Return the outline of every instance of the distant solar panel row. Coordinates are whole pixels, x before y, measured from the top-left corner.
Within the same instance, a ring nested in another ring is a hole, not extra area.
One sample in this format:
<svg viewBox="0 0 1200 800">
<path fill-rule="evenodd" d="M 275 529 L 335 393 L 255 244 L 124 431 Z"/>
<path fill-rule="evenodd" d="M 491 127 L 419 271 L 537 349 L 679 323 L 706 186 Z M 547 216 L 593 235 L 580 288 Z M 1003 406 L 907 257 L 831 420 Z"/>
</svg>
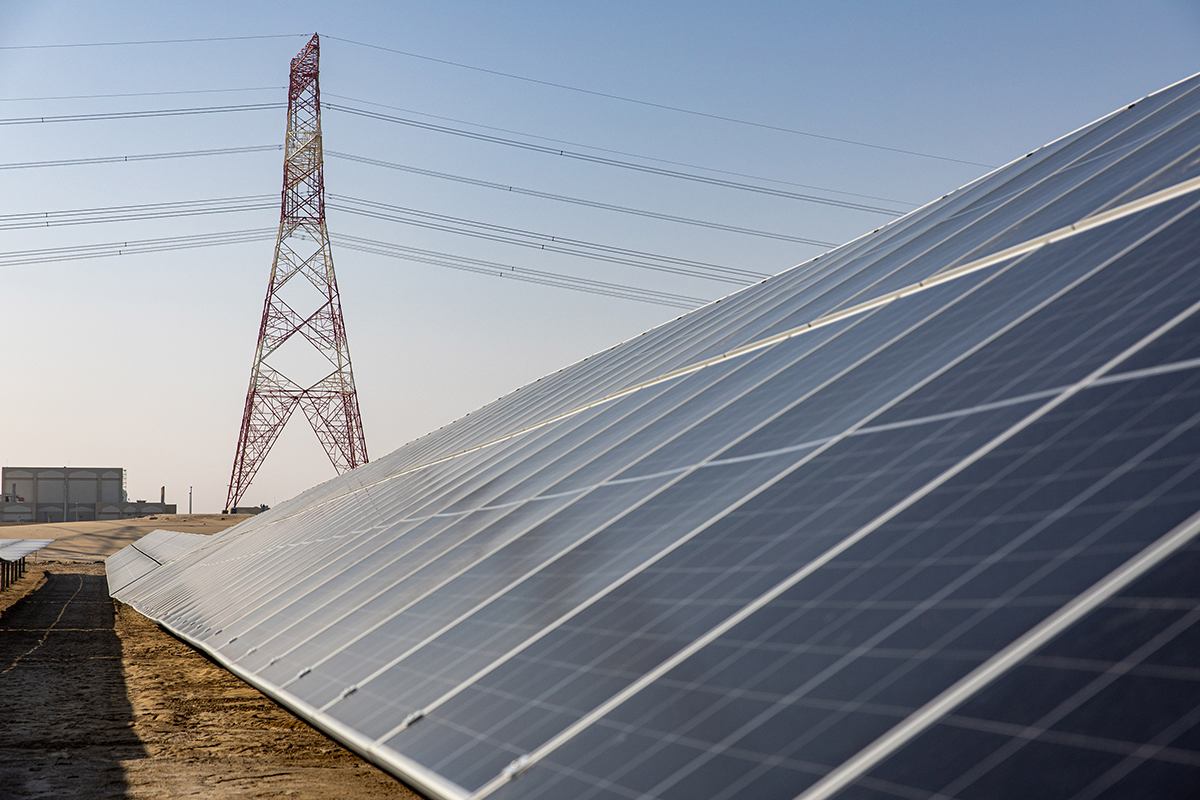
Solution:
<svg viewBox="0 0 1200 800">
<path fill-rule="evenodd" d="M 41 549 L 54 542 L 54 539 L 0 539 L 0 560 L 12 562 L 17 561 Z"/>
<path fill-rule="evenodd" d="M 107 582 L 110 594 L 114 596 L 124 587 L 158 567 L 196 547 L 207 539 L 206 535 L 177 532 L 158 529 L 142 537 L 135 543 L 124 548 L 106 559 Z"/>
<path fill-rule="evenodd" d="M 1034 797 L 1144 796 L 1142 776 L 1191 791 L 1200 783 L 1198 712 L 1160 700 L 1170 681 L 1200 688 L 1200 648 L 1184 646 L 1197 605 L 1194 538 L 1200 526 L 1200 82 L 1194 77 L 1082 129 L 870 235 L 529 385 L 432 434 L 214 537 L 114 594 L 212 654 L 238 674 L 423 791 L 439 797 L 606 798 L 981 797 L 1025 779 L 1049 757 L 1063 774 L 1022 792 Z M 1150 723 L 1108 724 L 1090 698 L 1145 690 L 1134 703 Z M 1164 647 L 1175 661 L 1156 671 Z"/>
</svg>

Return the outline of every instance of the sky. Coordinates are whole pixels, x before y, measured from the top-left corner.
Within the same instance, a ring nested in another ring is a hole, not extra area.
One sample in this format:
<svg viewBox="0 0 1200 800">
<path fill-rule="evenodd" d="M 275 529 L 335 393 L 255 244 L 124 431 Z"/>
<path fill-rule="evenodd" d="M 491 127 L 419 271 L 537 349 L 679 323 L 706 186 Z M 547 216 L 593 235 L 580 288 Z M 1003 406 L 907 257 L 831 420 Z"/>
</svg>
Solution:
<svg viewBox="0 0 1200 800">
<path fill-rule="evenodd" d="M 273 233 L 248 242 L 64 260 L 64 248 L 277 228 L 288 64 L 314 31 L 321 35 L 321 91 L 325 103 L 453 129 L 451 134 L 332 108 L 323 111 L 327 219 L 368 448 L 373 459 L 533 380 L 677 316 L 684 308 L 515 281 L 530 270 L 712 301 L 738 289 L 740 283 L 712 279 L 713 265 L 773 275 L 863 234 L 1109 112 L 1200 70 L 1200 2 L 1153 2 L 625 2 L 164 3 L 0 0 L 0 461 L 9 466 L 124 466 L 132 499 L 157 498 L 160 485 L 183 512 L 192 486 L 195 512 L 220 511 L 225 501 L 274 247 Z M 362 200 L 633 251 L 622 265 L 352 213 Z M 243 500 L 274 505 L 336 474 L 302 415 L 293 417 Z M 339 246 L 340 235 L 508 265 L 510 276 L 473 274 Z M 194 114 L 28 122 L 52 117 L 261 105 L 270 107 Z M 219 213 L 172 215 L 126 207 L 209 200 Z M 84 164 L 61 162 L 238 148 L 246 152 Z M 463 136 L 465 131 L 587 156 L 591 161 Z M 700 276 L 664 272 L 662 256 L 693 262 Z M 662 214 L 759 232 L 748 233 L 661 219 Z"/>
</svg>

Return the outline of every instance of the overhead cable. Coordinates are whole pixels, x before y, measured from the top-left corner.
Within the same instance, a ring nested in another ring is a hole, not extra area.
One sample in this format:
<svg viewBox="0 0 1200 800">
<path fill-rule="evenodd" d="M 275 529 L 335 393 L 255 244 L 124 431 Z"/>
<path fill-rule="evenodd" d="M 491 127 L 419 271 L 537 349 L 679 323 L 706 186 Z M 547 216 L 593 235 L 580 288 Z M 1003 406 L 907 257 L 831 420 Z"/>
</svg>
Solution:
<svg viewBox="0 0 1200 800">
<path fill-rule="evenodd" d="M 256 87 L 213 89 L 185 90 L 98 94 L 0 98 L 0 102 L 28 102 L 89 99 L 106 99 L 140 97 L 165 96 L 264 91 L 286 91 L 287 86 L 274 86 L 272 87 Z"/>
<path fill-rule="evenodd" d="M 149 40 L 133 40 L 106 42 L 40 44 L 36 45 L 18 45 L 0 46 L 0 51 L 107 47 L 150 45 L 236 41 L 307 37 L 311 36 L 310 32 L 301 34 L 279 34 L 213 37 L 184 38 Z"/>
<path fill-rule="evenodd" d="M 255 195 L 246 196 L 119 206 L 40 212 L 29 212 L 0 215 L 0 230 L 7 230 L 111 222 L 120 222 L 203 215 L 267 209 L 277 206 L 280 201 L 278 195 Z"/>
<path fill-rule="evenodd" d="M 792 192 L 654 167 L 563 150 L 409 119 L 353 107 L 323 103 L 326 108 L 372 118 L 561 156 L 628 168 L 644 172 L 726 186 L 795 199 L 896 216 L 903 215 L 904 211 Z M 9 118 L 0 118 L 0 125 L 17 125 L 133 119 L 281 109 L 287 107 L 284 102 L 239 105 L 66 115 L 49 115 Z M 898 205 L 913 205 L 903 201 L 751 175 L 579 144 L 575 146 L 723 174 L 735 175 L 773 183 L 796 186 L 855 197 L 880 200 Z M 552 141 L 560 140 L 460 121 L 464 124 Z M 422 114 L 440 119 L 445 118 Z"/>
<path fill-rule="evenodd" d="M 903 215 L 904 211 L 831 198 L 805 194 L 690 173 L 577 152 L 425 122 L 343 105 L 323 102 L 322 106 L 326 109 L 436 132 L 440 132 L 541 153 L 647 173 L 785 198 L 896 217 Z"/>
<path fill-rule="evenodd" d="M 949 162 L 991 168 L 996 165 L 872 143 L 748 120 L 583 88 L 453 61 L 322 33 L 323 38 L 362 47 L 455 67 L 588 95 L 737 124 L 860 147 Z M 148 40 L 131 40 L 123 41 L 0 46 L 0 51 L 111 47 L 220 42 L 309 37 L 305 34 L 279 34 L 221 37 L 206 37 Z"/>
<path fill-rule="evenodd" d="M 991 168 L 996 165 L 889 146 L 758 122 L 671 105 L 593 90 L 472 65 L 330 35 L 323 33 L 323 38 L 345 43 L 478 72 L 623 102 L 737 124 L 860 147 L 961 164 Z"/>
<path fill-rule="evenodd" d="M 743 285 L 767 277 L 766 273 L 563 237 L 505 226 L 339 195 L 329 194 L 327 207 L 361 216 L 406 224 L 520 246 L 651 270 Z"/>
<path fill-rule="evenodd" d="M 283 150 L 283 144 L 265 145 L 201 150 L 99 157 L 72 159 L 62 159 L 28 162 L 0 163 L 0 170 L 90 165 L 97 164 L 134 162 L 167 159 L 224 155 Z"/>
<path fill-rule="evenodd" d="M 727 282 L 741 285 L 767 276 L 761 273 L 665 255 L 573 239 L 345 196 L 330 195 L 329 208 L 376 219 L 404 223 L 504 243 L 645 269 Z M 84 224 L 137 221 L 261 210 L 275 207 L 280 199 L 274 195 L 251 195 L 205 199 L 0 215 L 0 230 L 9 230 Z"/>
<path fill-rule="evenodd" d="M 393 105 L 366 100 L 324 91 L 323 97 L 341 99 L 357 104 L 371 106 L 442 121 L 466 125 L 472 128 L 511 134 L 531 139 L 582 148 L 591 151 L 629 157 L 641 160 L 749 179 L 766 183 L 790 186 L 870 200 L 877 200 L 898 205 L 916 207 L 916 203 L 887 197 L 847 191 L 793 181 L 651 156 L 541 135 L 467 120 L 428 113 Z"/>
<path fill-rule="evenodd" d="M 65 115 L 58 115 L 10 118 L 0 118 L 0 125 L 12 125 L 92 121 L 134 119 L 154 117 L 185 116 L 193 115 L 281 109 L 286 107 L 286 103 L 279 102 L 208 107 L 168 109 Z"/>
<path fill-rule="evenodd" d="M 708 301 L 701 298 L 550 272 L 416 248 L 375 240 L 334 233 L 331 237 L 334 244 L 341 248 L 473 273 L 595 294 L 684 309 L 692 309 Z"/>
<path fill-rule="evenodd" d="M 404 223 L 483 239 L 640 268 L 727 282 L 741 285 L 767 276 L 761 273 L 675 257 L 562 237 L 344 196 L 330 195 L 329 208 L 376 219 Z M 276 207 L 280 199 L 274 195 L 252 195 L 207 199 L 0 215 L 0 230 L 9 230 L 97 223 L 123 222 L 260 210 Z"/>
<path fill-rule="evenodd" d="M 179 250 L 260 241 L 274 239 L 278 231 L 276 227 L 204 234 L 125 241 L 20 251 L 0 252 L 0 268 L 134 254 Z"/>
<path fill-rule="evenodd" d="M 345 160 L 375 166 L 517 194 L 546 199 L 678 223 L 767 238 L 825 247 L 834 247 L 836 243 L 695 219 L 564 195 L 557 194 L 489 181 L 344 153 L 325 150 L 324 155 Z"/>
<path fill-rule="evenodd" d="M 689 309 L 704 303 L 704 299 L 627 285 L 547 272 L 420 249 L 359 237 L 338 235 L 334 237 L 339 247 L 479 274 L 496 275 L 519 281 L 661 305 Z M 124 241 L 31 250 L 0 252 L 0 268 L 6 268 L 128 255 L 184 250 L 271 240 L 277 235 L 278 229 L 271 227 L 183 236 Z"/>
<path fill-rule="evenodd" d="M 827 248 L 837 245 L 832 242 L 696 219 L 531 189 L 442 172 L 335 151 L 326 151 L 324 155 L 349 161 L 513 193 L 678 223 L 747 235 Z M 0 170 L 78 166 L 264 152 L 283 150 L 283 144 L 264 145 L 185 151 L 22 162 L 0 163 Z"/>
</svg>

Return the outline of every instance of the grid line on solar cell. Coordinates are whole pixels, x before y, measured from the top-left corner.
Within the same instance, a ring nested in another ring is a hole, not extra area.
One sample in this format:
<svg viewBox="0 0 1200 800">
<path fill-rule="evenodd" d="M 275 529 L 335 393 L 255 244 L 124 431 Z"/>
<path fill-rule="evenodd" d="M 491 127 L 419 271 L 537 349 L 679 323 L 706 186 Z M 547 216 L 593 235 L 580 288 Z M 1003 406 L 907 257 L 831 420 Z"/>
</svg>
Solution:
<svg viewBox="0 0 1200 800">
<path fill-rule="evenodd" d="M 1128 358 L 1200 310 L 1200 302 L 1196 302 L 1093 371 L 1009 429 L 867 525 L 860 529 L 726 620 L 661 664 L 529 754 L 524 766 L 529 767 L 660 677 L 688 657 L 825 564 L 943 483 L 983 457 L 1011 437 L 1071 398 Z M 805 799 L 830 796 L 818 787 L 833 786 L 836 781 L 838 790 L 852 779 L 850 770 L 864 771 L 854 766 L 860 758 L 865 760 L 866 754 L 848 762 L 811 790 L 812 794 Z M 480 788 L 475 796 L 484 797 L 501 787 L 511 776 L 500 775 Z M 869 747 L 868 751 L 877 760 L 882 757 Z M 935 720 L 922 718 L 925 727 Z M 905 723 L 897 728 L 911 727 L 910 723 Z"/>
<path fill-rule="evenodd" d="M 716 752 L 714 747 L 707 747 L 708 752 Z M 732 787 L 724 794 L 728 794 L 728 792 L 734 792 L 732 791 L 738 787 Z M 797 703 L 790 703 L 793 707 L 797 705 Z M 774 763 L 782 763 L 780 759 L 779 762 L 771 762 Z M 725 752 L 728 752 L 727 747 Z M 724 796 L 723 794 L 718 796 Z"/>
<path fill-rule="evenodd" d="M 635 478 L 631 478 L 623 480 L 611 480 L 604 484 L 596 484 L 591 488 L 598 488 L 603 485 L 611 485 L 618 484 L 626 482 L 631 482 L 651 478 L 663 476 L 666 476 L 670 473 L 657 473 L 649 476 L 640 476 Z M 705 466 L 704 464 L 697 464 L 682 468 L 671 472 L 679 472 L 681 475 L 686 472 L 693 471 L 696 469 L 701 468 Z M 584 537 L 586 538 L 582 540 L 578 543 L 580 544 L 584 543 L 588 537 Z M 331 653 L 329 657 L 333 657 L 337 653 Z M 769 375 L 762 380 L 770 379 L 770 375 Z M 398 614 L 391 614 L 392 618 Z M 412 604 L 410 603 L 405 606 L 406 608 Z M 364 634 L 369 633 L 367 630 Z M 745 390 L 749 392 L 749 388 Z M 729 402 L 733 402 L 732 398 Z M 741 395 L 736 395 L 734 399 L 738 396 Z M 362 639 L 362 636 L 357 637 Z M 721 406 L 722 408 L 725 406 Z"/>
<path fill-rule="evenodd" d="M 1052 726 L 1110 685 L 1168 642 L 1200 620 L 1200 607 L 1189 612 L 1079 690 L 1036 721 L 1026 726 L 1011 726 L 1019 731 L 1008 743 L 980 762 L 941 791 L 953 797 L 1033 739 L 1076 737 L 1069 742 L 1072 746 L 1117 752 L 1128 756 L 1145 754 L 1144 746 L 1121 744 L 1098 737 L 1052 731 Z M 1178 750 L 1174 760 L 1200 766 L 1200 755 Z"/>
<path fill-rule="evenodd" d="M 1057 796 L 1088 800 L 1102 794 L 1113 797 L 1189 797 L 1200 782 L 1200 703 L 1200 624 L 1200 595 L 1194 575 L 1200 560 L 1200 547 L 1195 540 L 1063 633 L 991 687 L 939 722 L 937 726 L 854 784 L 893 797 L 951 797 L 966 791 L 967 796 L 994 793 L 999 786 L 1016 795 L 1031 781 L 1049 746 L 1070 777 Z M 953 735 L 977 738 L 960 759 L 933 767 L 923 755 Z M 1125 778 L 1138 775 L 1141 781 L 1125 782 Z"/>
<path fill-rule="evenodd" d="M 1085 593 L 1081 594 L 1055 614 L 1030 631 L 969 675 L 955 684 L 887 734 L 798 796 L 797 800 L 823 800 L 837 793 L 970 697 L 998 678 L 1034 651 L 1175 552 L 1190 543 L 1200 532 L 1200 512 L 1147 548 Z"/>
<path fill-rule="evenodd" d="M 695 528 L 627 573 L 623 577 L 575 608 L 568 614 L 546 627 L 539 633 L 505 656 L 497 659 L 487 668 L 461 682 L 458 688 L 443 695 L 421 709 L 426 714 L 448 701 L 489 672 L 504 664 L 525 648 L 551 633 L 568 620 L 588 609 L 592 604 L 663 559 L 704 531 L 708 524 L 722 517 L 731 508 L 744 503 L 747 498 L 738 497 L 725 511 L 719 513 L 706 523 Z M 787 407 L 794 407 L 805 399 L 883 350 L 915 328 L 960 300 L 964 295 L 960 295 L 911 326 L 901 333 L 861 357 L 824 383 L 812 389 L 809 393 L 798 398 Z M 841 433 L 821 441 L 813 451 L 798 462 L 792 469 L 801 466 L 849 436 L 870 418 L 870 416 Z M 404 729 L 406 725 L 402 723 L 377 740 L 383 741 Z M 718 459 L 711 457 L 707 461 L 688 469 L 688 473 Z M 397 658 L 394 662 L 379 670 L 372 677 L 382 673 L 402 659 Z M 752 435 L 753 429 L 730 443 L 730 447 L 746 436 Z M 771 480 L 759 487 L 760 493 L 773 484 Z M 730 460 L 734 462 L 745 460 L 740 458 Z M 761 424 L 769 424 L 769 419 Z"/>
</svg>

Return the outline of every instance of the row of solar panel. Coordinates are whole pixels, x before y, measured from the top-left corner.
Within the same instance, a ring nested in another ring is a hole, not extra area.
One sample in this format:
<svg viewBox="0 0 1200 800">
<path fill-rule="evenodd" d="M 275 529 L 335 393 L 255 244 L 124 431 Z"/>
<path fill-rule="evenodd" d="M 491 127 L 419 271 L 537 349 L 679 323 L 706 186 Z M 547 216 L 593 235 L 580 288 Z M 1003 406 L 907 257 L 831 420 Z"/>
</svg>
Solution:
<svg viewBox="0 0 1200 800">
<path fill-rule="evenodd" d="M 443 430 L 210 539 L 115 592 L 313 720 L 432 792 L 455 797 L 474 791 L 537 797 L 791 797 L 809 787 L 832 791 L 876 768 L 848 791 L 919 795 L 933 778 L 910 779 L 884 754 L 832 788 L 839 766 L 1059 618 L 1077 597 L 1175 530 L 1183 547 L 1200 504 L 1199 396 L 1200 198 L 1192 191 L 1200 104 L 1194 78 L 1078 132 L 805 268 L 779 276 L 514 393 Z M 1173 186 L 1146 208 L 866 309 L 677 375 L 669 372 L 753 342 Z M 945 782 L 968 797 L 987 770 L 980 761 Z"/>
<path fill-rule="evenodd" d="M 610 697 L 642 673 L 617 655 L 606 668 L 591 664 L 592 647 L 602 642 L 636 663 L 662 661 L 816 556 L 1039 407 L 1057 400 L 1072 384 L 1200 297 L 1200 273 L 1161 252 L 1194 239 L 1196 222 L 1191 215 L 1114 264 L 1112 257 L 1186 209 L 1187 198 L 1050 247 L 1022 260 L 970 275 L 748 357 L 746 363 L 711 368 L 647 396 L 636 394 L 579 418 L 539 431 L 539 435 L 475 457 L 491 466 L 445 464 L 473 476 L 455 487 L 464 507 L 440 501 L 437 517 L 406 507 L 401 537 L 382 508 L 361 507 L 384 532 L 334 537 L 297 559 L 295 531 L 272 570 L 271 540 L 231 544 L 204 582 L 228 580 L 234 590 L 191 600 L 192 609 L 174 611 L 179 629 L 213 647 L 239 636 L 226 650 L 242 667 L 372 737 L 388 735 L 406 716 L 490 666 L 495 674 L 474 681 L 405 736 L 403 752 L 472 788 L 553 732 L 586 711 L 587 705 L 558 712 L 536 692 L 572 663 L 564 697 Z M 631 441 L 614 423 L 665 401 L 678 419 L 675 437 L 646 457 L 647 439 L 639 434 L 632 466 L 608 464 L 579 440 L 593 427 L 619 441 Z M 503 491 L 523 477 L 514 461 L 542 482 L 515 490 L 519 498 L 558 496 L 520 504 L 542 520 L 542 537 Z M 524 648 L 538 621 L 589 613 L 605 620 L 556 626 L 557 635 Z M 506 696 L 514 735 L 492 735 L 497 695 Z M 714 516 L 775 480 L 755 502 L 712 527 Z M 640 628 L 663 614 L 674 617 L 670 636 L 646 636 Z M 484 557 L 461 544 L 469 535 L 499 537 Z M 608 481 L 560 479 L 581 468 L 609 470 Z M 460 760 L 474 771 L 464 777 L 447 758 L 456 739 L 466 745 Z M 631 579 L 630 570 L 650 560 L 641 580 L 667 593 L 660 597 Z M 757 556 L 743 567 L 730 554 L 736 544 Z M 737 532 L 742 517 L 755 523 L 748 544 Z M 693 595 L 711 582 L 723 590 L 720 597 Z M 989 337 L 993 340 L 953 369 L 945 369 Z M 706 524 L 709 528 L 681 548 L 681 537 Z M 1057 301 L 1029 316 L 1040 303 L 1069 288 Z M 689 405 L 670 393 L 688 384 Z M 527 686 L 523 692 L 503 683 L 515 675 Z M 233 578 L 250 563 L 258 578 Z M 633 608 L 611 608 L 619 591 Z M 579 606 L 607 588 L 605 601 Z M 202 620 L 206 632 L 185 622 L 190 615 Z M 1025 611 L 1027 621 L 1052 607 Z M 873 354 L 856 365 L 848 354 Z M 1024 324 L 996 335 L 1025 314 Z M 420 750 L 426 740 L 440 756 Z M 626 515 L 635 500 L 649 501 Z M 1109 557 L 1128 558 L 1129 547 Z M 1095 327 L 1110 333 L 1097 341 Z"/>
<path fill-rule="evenodd" d="M 115 595 L 126 586 L 162 565 L 188 552 L 207 541 L 209 537 L 202 534 L 192 534 L 158 529 L 142 537 L 133 545 L 124 548 L 106 559 L 106 573 L 110 596 Z"/>
<path fill-rule="evenodd" d="M 1200 167 L 1194 159 L 1194 82 L 1183 82 L 1041 149 L 973 185 L 815 261 L 666 324 L 638 338 L 565 369 L 477 411 L 453 426 L 419 439 L 360 477 L 368 485 L 386 474 L 474 446 L 616 392 L 668 371 L 802 324 L 825 313 L 923 279 L 950 266 L 987 255 L 1033 237 L 1196 176 Z M 997 238 L 997 233 L 1021 221 L 1021 232 Z M 1142 178 L 1128 186 L 1130 173 Z"/>
<path fill-rule="evenodd" d="M 0 539 L 0 560 L 11 562 L 17 561 L 30 555 L 54 542 L 54 539 Z"/>
</svg>

